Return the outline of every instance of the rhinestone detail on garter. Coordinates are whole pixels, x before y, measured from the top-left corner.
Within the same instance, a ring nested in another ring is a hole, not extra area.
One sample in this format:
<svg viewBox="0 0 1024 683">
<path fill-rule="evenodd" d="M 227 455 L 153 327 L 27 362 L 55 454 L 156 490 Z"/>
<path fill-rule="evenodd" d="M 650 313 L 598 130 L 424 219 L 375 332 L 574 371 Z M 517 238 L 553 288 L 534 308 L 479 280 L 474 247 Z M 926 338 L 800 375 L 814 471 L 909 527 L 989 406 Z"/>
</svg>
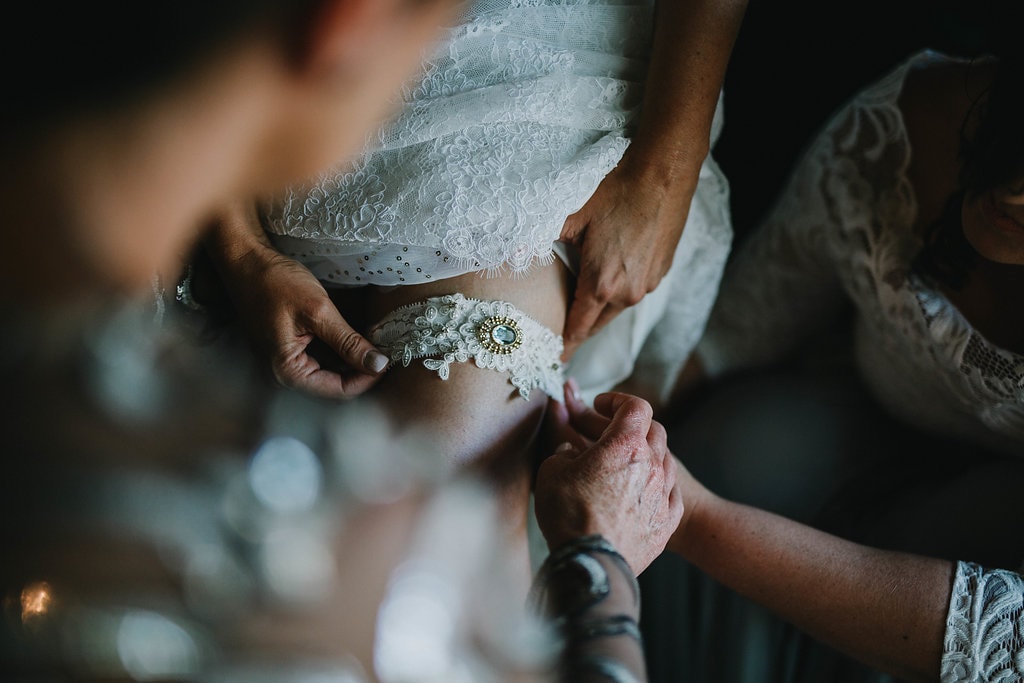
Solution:
<svg viewBox="0 0 1024 683">
<path fill-rule="evenodd" d="M 561 400 L 564 369 L 560 357 L 564 347 L 562 338 L 508 302 L 497 300 L 478 300 L 456 293 L 431 298 L 400 307 L 376 324 L 370 332 L 370 339 L 395 362 L 407 367 L 414 358 L 423 358 L 423 366 L 437 373 L 442 380 L 448 379 L 452 362 L 467 362 L 471 357 L 478 367 L 508 373 L 510 380 L 524 399 L 528 399 L 532 389 L 538 388 L 557 400 Z"/>
</svg>

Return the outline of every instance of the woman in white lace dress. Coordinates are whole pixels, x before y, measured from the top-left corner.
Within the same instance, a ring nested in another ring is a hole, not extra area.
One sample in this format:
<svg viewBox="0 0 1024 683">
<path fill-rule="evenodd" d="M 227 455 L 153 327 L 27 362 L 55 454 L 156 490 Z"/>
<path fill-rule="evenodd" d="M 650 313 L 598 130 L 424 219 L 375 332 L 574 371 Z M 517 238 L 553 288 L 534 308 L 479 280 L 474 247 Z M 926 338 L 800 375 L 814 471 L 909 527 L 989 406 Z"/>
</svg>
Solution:
<svg viewBox="0 0 1024 683">
<path fill-rule="evenodd" d="M 938 134 L 912 127 L 915 105 L 928 110 L 930 102 L 919 104 L 903 93 L 906 70 L 919 65 L 924 73 L 964 80 L 962 89 L 980 89 L 981 67 L 971 70 L 925 52 L 861 94 L 837 116 L 806 153 L 771 215 L 737 254 L 696 355 L 706 375 L 712 377 L 781 360 L 814 331 L 834 322 L 836 313 L 852 301 L 857 321 L 854 332 L 857 367 L 878 400 L 893 414 L 923 430 L 968 440 L 1011 454 L 1024 453 L 1024 321 L 1016 294 L 1024 280 L 1024 240 L 1014 232 L 1019 200 L 1006 189 L 995 195 L 997 206 L 978 202 L 962 205 L 964 187 L 955 187 L 959 138 L 933 140 Z M 967 167 L 965 183 L 991 183 L 990 174 L 1012 173 L 1019 159 L 1009 159 L 1005 170 Z M 956 132 L 961 121 L 947 123 Z"/>
<path fill-rule="evenodd" d="M 726 389 L 693 408 L 675 436 L 674 449 L 716 493 L 820 526 L 867 545 L 853 545 L 780 520 L 741 512 L 680 540 L 674 549 L 714 579 L 771 610 L 771 614 L 696 576 L 681 603 L 710 619 L 690 659 L 699 670 L 690 680 L 762 681 L 769 667 L 784 681 L 892 681 L 879 670 L 907 680 L 1024 681 L 1024 591 L 1021 493 L 1024 489 L 1024 200 L 1024 67 L 1019 54 L 969 60 L 923 50 L 850 99 L 828 122 L 802 155 L 778 203 L 731 261 L 696 358 L 704 373 Z M 879 410 L 862 401 L 856 414 L 839 414 L 859 401 L 847 388 L 811 393 L 800 384 L 815 371 L 835 383 L 835 365 L 805 366 L 772 385 L 752 371 L 810 356 L 826 329 L 849 331 L 856 371 Z M 796 624 L 815 641 L 788 630 L 772 614 Z M 704 532 L 733 547 L 730 553 L 705 541 Z M 680 573 L 658 579 L 682 587 Z M 819 646 L 823 640 L 846 655 Z"/>
<path fill-rule="evenodd" d="M 560 401 L 565 374 L 576 377 L 583 397 L 591 399 L 637 370 L 654 391 L 665 390 L 703 330 L 731 242 L 727 183 L 709 152 L 721 129 L 720 95 L 725 70 L 745 7 L 744 0 L 692 0 L 664 4 L 649 0 L 476 0 L 431 55 L 422 76 L 408 86 L 394 120 L 369 144 L 360 162 L 254 207 L 239 207 L 216 226 L 207 246 L 249 330 L 267 354 L 278 381 L 339 399 L 367 391 L 391 406 L 402 427 L 425 428 L 459 464 L 470 462 L 493 469 L 493 478 L 509 497 L 510 519 L 523 519 L 532 446 L 549 397 Z"/>
</svg>

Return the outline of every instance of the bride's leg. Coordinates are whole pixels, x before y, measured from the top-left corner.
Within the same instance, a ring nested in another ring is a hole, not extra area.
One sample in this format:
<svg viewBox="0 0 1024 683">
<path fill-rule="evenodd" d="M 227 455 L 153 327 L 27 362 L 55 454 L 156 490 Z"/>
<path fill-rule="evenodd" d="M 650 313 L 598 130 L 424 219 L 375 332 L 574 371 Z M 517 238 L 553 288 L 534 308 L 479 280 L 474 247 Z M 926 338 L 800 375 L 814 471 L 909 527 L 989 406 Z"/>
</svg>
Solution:
<svg viewBox="0 0 1024 683">
<path fill-rule="evenodd" d="M 402 424 L 434 435 L 453 468 L 477 469 L 495 489 L 513 546 L 521 551 L 525 579 L 530 578 L 526 538 L 529 497 L 529 479 L 535 442 L 549 397 L 537 387 L 525 401 L 510 382 L 507 373 L 478 367 L 471 361 L 451 363 L 449 379 L 444 380 L 415 360 L 407 367 L 395 364 L 373 391 L 377 400 Z M 562 332 L 568 302 L 570 277 L 562 262 L 534 269 L 525 277 L 485 277 L 475 273 L 423 285 L 405 286 L 384 291 L 369 289 L 364 300 L 368 321 L 377 321 L 403 305 L 446 294 L 459 293 L 471 299 L 507 301 L 559 336 Z"/>
</svg>

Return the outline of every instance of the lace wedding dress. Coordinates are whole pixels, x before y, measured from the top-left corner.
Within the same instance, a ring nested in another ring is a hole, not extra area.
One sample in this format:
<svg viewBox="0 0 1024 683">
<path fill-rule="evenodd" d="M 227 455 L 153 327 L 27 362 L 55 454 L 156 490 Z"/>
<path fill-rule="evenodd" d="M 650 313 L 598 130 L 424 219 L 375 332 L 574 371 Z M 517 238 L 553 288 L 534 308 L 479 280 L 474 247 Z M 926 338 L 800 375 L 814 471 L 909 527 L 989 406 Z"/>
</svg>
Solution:
<svg viewBox="0 0 1024 683">
<path fill-rule="evenodd" d="M 858 370 L 877 399 L 894 415 L 929 432 L 965 439 L 1010 454 L 1024 454 L 1024 358 L 987 341 L 939 290 L 912 272 L 910 263 L 922 244 L 912 231 L 918 205 L 906 174 L 912 151 L 897 102 L 909 69 L 953 58 L 927 49 L 917 54 L 850 100 L 831 120 L 803 155 L 772 214 L 734 255 L 697 352 L 711 376 L 769 363 L 795 351 L 815 327 L 835 319 L 834 313 L 852 301 L 856 319 L 854 347 Z M 958 566 L 948 617 L 942 668 L 942 681 L 1019 680 L 1024 659 L 1024 579 L 1016 572 L 988 570 L 962 561 Z"/>
<path fill-rule="evenodd" d="M 432 52 L 421 75 L 404 90 L 399 114 L 371 139 L 355 166 L 325 174 L 308 186 L 297 187 L 264 210 L 264 224 L 279 249 L 303 263 L 328 286 L 401 285 L 421 283 L 477 271 L 483 274 L 524 274 L 538 264 L 552 262 L 565 218 L 582 206 L 627 148 L 641 101 L 653 27 L 653 0 L 476 0 Z M 710 155 L 705 161 L 687 224 L 671 270 L 659 288 L 581 348 L 568 369 L 587 397 L 628 377 L 643 350 L 639 370 L 664 391 L 703 331 L 731 242 L 727 181 Z M 722 124 L 720 106 L 711 136 L 716 140 Z"/>
</svg>

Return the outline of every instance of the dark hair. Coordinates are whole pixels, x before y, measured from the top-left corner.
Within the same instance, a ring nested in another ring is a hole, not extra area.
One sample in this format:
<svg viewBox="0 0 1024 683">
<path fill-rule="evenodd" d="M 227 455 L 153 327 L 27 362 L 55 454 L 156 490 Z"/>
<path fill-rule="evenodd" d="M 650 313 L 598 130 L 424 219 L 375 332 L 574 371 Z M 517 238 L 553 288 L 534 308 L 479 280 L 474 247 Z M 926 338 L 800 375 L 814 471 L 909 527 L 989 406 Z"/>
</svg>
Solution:
<svg viewBox="0 0 1024 683">
<path fill-rule="evenodd" d="M 966 122 L 961 133 L 959 187 L 947 200 L 941 217 L 925 229 L 923 248 L 915 260 L 914 267 L 917 272 L 954 289 L 961 289 L 978 255 L 963 233 L 961 221 L 961 210 L 964 197 L 976 196 L 1024 176 L 1024 57 L 1018 49 L 1005 50 L 999 55 L 995 76 L 989 88 L 975 100 L 973 113 L 978 123 L 968 134 Z"/>
<path fill-rule="evenodd" d="M 100 109 L 130 100 L 146 90 L 168 82 L 246 33 L 271 26 L 285 40 L 308 19 L 319 0 L 176 0 L 172 2 L 121 2 L 58 1 L 19 3 L 18 17 L 7 21 L 0 50 L 4 99 L 1 124 L 6 136 L 52 123 L 87 110 Z"/>
</svg>

